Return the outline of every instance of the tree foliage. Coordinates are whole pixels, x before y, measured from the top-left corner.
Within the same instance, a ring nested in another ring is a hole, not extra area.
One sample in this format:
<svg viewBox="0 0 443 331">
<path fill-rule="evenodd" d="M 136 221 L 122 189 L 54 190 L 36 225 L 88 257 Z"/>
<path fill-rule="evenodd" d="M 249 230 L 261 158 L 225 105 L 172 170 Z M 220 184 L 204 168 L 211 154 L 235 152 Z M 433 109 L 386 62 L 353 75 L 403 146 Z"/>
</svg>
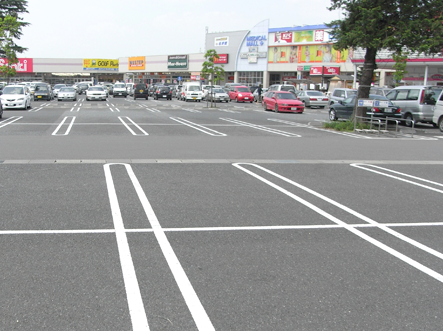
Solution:
<svg viewBox="0 0 443 331">
<path fill-rule="evenodd" d="M 0 18 L 0 48 L 3 53 L 3 57 L 6 57 L 7 64 L 0 67 L 0 76 L 8 78 L 16 75 L 16 69 L 12 66 L 18 62 L 15 49 L 14 36 L 20 28 L 20 24 L 15 17 L 9 15 L 3 18 Z"/>
<path fill-rule="evenodd" d="M 338 50 L 361 47 L 366 50 L 363 69 L 357 98 L 368 98 L 373 73 L 376 68 L 376 55 L 379 50 L 386 49 L 401 55 L 404 51 L 423 53 L 428 55 L 437 53 L 442 51 L 443 39 L 443 0 L 331 0 L 331 6 L 328 10 L 335 10 L 340 9 L 344 11 L 342 19 L 332 21 L 327 25 L 332 29 L 331 36 L 334 41 L 334 48 Z M 358 109 L 356 116 L 363 116 L 364 109 Z"/>
<path fill-rule="evenodd" d="M 223 65 L 217 65 L 214 63 L 214 59 L 218 59 L 220 57 L 214 49 L 211 49 L 206 52 L 204 56 L 206 60 L 205 61 L 202 65 L 201 76 L 202 76 L 206 79 L 210 79 L 209 80 L 211 86 L 215 84 L 221 80 L 224 75 L 225 71 L 224 73 Z M 211 99 L 211 108 L 212 106 L 212 97 Z"/>
<path fill-rule="evenodd" d="M 0 19 L 4 20 L 8 16 L 15 18 L 18 25 L 18 29 L 15 25 L 15 29 L 10 31 L 11 32 L 10 36 L 12 40 L 16 39 L 20 39 L 22 35 L 22 28 L 27 26 L 30 24 L 23 21 L 19 14 L 28 13 L 27 8 L 28 0 L 0 0 Z M 13 41 L 8 43 L 10 47 L 10 50 L 16 53 L 22 53 L 27 50 L 26 48 L 19 46 Z M 7 57 L 6 49 L 0 48 L 0 57 Z M 2 36 L 0 36 L 0 42 L 3 42 Z"/>
</svg>

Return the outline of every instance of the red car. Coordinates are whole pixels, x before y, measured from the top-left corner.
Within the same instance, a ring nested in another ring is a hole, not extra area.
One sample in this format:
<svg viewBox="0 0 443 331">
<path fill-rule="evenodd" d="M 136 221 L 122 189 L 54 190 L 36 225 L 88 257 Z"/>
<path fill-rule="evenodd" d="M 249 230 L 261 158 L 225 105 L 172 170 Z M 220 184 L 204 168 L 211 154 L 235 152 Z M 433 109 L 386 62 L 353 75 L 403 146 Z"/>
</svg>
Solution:
<svg viewBox="0 0 443 331">
<path fill-rule="evenodd" d="M 254 100 L 254 98 L 250 90 L 247 86 L 232 86 L 232 88 L 229 92 L 230 101 L 234 100 L 238 102 L 242 101 L 244 102 L 248 102 L 252 103 Z"/>
<path fill-rule="evenodd" d="M 263 98 L 263 106 L 265 111 L 270 109 L 276 112 L 292 112 L 303 113 L 304 109 L 304 103 L 297 99 L 297 98 L 293 93 L 284 91 L 272 91 L 265 94 Z"/>
</svg>

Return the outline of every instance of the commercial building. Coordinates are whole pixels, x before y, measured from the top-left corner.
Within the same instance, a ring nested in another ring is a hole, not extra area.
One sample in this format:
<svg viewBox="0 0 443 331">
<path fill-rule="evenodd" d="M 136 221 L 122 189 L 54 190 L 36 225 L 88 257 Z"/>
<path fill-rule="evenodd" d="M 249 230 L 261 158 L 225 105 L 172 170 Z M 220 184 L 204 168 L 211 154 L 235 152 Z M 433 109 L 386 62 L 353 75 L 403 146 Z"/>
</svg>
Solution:
<svg viewBox="0 0 443 331">
<path fill-rule="evenodd" d="M 215 49 L 220 57 L 217 62 L 224 67 L 225 75 L 221 83 L 235 82 L 251 86 L 261 84 L 265 86 L 286 82 L 294 84 L 303 89 L 316 89 L 325 90 L 330 86 L 331 78 L 336 86 L 344 85 L 352 87 L 356 85 L 356 79 L 349 79 L 356 76 L 357 68 L 363 65 L 364 53 L 363 49 L 339 51 L 335 50 L 329 33 L 330 29 L 325 25 L 316 25 L 269 28 L 269 21 L 265 20 L 260 22 L 250 30 L 206 33 L 205 50 Z M 20 58 L 16 67 L 18 74 L 12 80 L 29 81 L 42 80 L 52 83 L 73 83 L 81 81 L 130 81 L 151 83 L 177 84 L 184 81 L 204 81 L 200 74 L 204 60 L 204 53 L 146 56 L 140 55 L 115 59 L 61 59 L 39 58 Z M 443 57 L 441 53 L 432 58 L 417 54 L 412 55 L 408 61 L 406 74 L 402 81 L 396 83 L 407 84 L 420 84 L 443 85 Z M 392 71 L 393 62 L 391 53 L 380 50 L 377 62 L 378 66 L 375 83 L 381 86 L 394 85 Z M 0 65 L 5 65 L 5 60 L 0 58 Z"/>
</svg>

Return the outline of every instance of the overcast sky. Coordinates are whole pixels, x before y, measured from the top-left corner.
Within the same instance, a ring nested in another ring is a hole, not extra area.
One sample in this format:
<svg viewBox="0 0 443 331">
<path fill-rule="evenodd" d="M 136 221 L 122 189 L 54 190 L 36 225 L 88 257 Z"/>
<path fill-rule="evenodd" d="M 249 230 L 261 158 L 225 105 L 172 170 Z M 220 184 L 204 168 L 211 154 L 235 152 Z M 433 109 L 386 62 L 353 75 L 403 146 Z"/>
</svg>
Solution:
<svg viewBox="0 0 443 331">
<path fill-rule="evenodd" d="M 270 28 L 323 24 L 339 18 L 338 11 L 331 12 L 326 8 L 331 5 L 331 0 L 280 0 L 276 1 L 262 0 L 253 1 L 243 0 L 140 0 L 136 1 L 114 0 L 57 0 L 28 0 L 28 14 L 23 15 L 24 21 L 32 24 L 23 29 L 23 36 L 16 44 L 29 49 L 17 57 L 46 58 L 92 58 L 115 59 L 128 56 L 188 54 L 203 52 L 205 45 L 205 26 L 211 32 L 249 30 L 262 20 L 270 19 Z"/>
</svg>

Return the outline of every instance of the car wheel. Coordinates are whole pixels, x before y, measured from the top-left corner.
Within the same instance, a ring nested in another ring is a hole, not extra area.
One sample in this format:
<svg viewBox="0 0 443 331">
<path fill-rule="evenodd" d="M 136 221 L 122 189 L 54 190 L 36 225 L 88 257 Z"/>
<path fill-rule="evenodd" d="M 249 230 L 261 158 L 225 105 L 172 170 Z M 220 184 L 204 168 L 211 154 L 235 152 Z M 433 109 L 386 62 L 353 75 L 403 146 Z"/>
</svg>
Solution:
<svg viewBox="0 0 443 331">
<path fill-rule="evenodd" d="M 278 106 L 276 103 L 274 110 L 277 114 L 279 111 Z"/>
<path fill-rule="evenodd" d="M 443 117 L 439 119 L 438 126 L 440 131 L 443 132 Z"/>
<path fill-rule="evenodd" d="M 330 109 L 329 114 L 329 120 L 331 121 L 335 121 L 337 120 L 336 113 L 334 109 Z"/>
<path fill-rule="evenodd" d="M 412 114 L 408 113 L 409 114 L 406 114 L 404 118 L 406 121 L 405 120 L 405 125 L 408 127 L 412 127 L 412 123 L 413 119 Z"/>
</svg>

